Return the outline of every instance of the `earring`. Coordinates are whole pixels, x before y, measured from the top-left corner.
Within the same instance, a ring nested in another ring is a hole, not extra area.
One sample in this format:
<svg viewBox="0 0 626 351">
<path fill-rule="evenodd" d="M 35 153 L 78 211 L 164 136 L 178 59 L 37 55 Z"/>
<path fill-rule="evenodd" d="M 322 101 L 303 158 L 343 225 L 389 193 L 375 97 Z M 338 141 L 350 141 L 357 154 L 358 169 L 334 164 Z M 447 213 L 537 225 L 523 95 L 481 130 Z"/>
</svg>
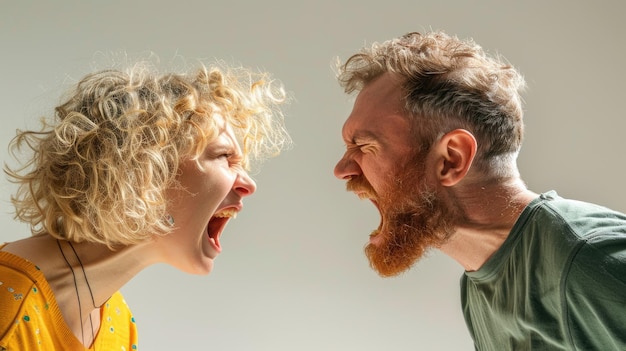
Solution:
<svg viewBox="0 0 626 351">
<path fill-rule="evenodd" d="M 173 215 L 172 217 L 169 213 L 165 215 L 165 219 L 170 226 L 171 227 L 173 227 L 175 223 L 175 221 L 173 217 Z"/>
</svg>

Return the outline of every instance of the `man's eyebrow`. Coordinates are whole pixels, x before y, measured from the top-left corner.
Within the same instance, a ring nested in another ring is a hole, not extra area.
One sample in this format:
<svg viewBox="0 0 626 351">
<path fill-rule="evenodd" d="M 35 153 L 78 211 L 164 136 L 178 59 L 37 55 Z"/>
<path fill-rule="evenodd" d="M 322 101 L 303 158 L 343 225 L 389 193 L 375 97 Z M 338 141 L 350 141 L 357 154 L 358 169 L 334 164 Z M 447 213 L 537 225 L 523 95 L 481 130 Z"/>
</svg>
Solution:
<svg viewBox="0 0 626 351">
<path fill-rule="evenodd" d="M 373 133 L 369 131 L 359 131 L 354 133 L 350 139 L 350 142 L 354 143 L 365 142 L 369 142 L 376 141 L 377 139 L 376 135 Z"/>
</svg>

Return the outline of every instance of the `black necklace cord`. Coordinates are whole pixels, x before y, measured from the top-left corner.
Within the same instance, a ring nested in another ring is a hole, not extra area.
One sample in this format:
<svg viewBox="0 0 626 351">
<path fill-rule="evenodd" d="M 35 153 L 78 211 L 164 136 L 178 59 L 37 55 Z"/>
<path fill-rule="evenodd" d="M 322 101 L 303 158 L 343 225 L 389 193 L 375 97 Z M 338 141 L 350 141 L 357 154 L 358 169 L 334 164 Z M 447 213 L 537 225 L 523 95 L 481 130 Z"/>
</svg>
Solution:
<svg viewBox="0 0 626 351">
<path fill-rule="evenodd" d="M 79 318 L 81 329 L 82 344 L 85 344 L 84 332 L 84 328 L 82 318 L 82 310 L 80 296 L 75 272 L 72 266 L 66 256 L 61 246 L 59 238 L 57 241 L 57 245 L 66 264 L 70 270 L 72 274 L 78 303 L 79 313 Z M 94 308 L 96 308 L 93 293 L 91 288 L 83 265 L 81 260 L 71 242 L 67 241 L 70 246 L 81 267 L 87 286 L 88 287 Z M 95 342 L 95 338 L 94 329 L 92 318 L 90 312 L 89 319 L 91 328 L 92 338 L 92 343 Z"/>
</svg>

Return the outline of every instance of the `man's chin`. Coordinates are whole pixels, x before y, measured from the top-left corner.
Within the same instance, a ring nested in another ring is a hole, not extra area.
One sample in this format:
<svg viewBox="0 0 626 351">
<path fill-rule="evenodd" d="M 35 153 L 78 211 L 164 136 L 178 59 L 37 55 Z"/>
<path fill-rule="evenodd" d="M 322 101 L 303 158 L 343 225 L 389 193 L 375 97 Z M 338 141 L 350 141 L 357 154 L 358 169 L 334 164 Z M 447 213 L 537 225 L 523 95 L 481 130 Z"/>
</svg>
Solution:
<svg viewBox="0 0 626 351">
<path fill-rule="evenodd" d="M 382 277 L 394 277 L 409 270 L 420 257 L 407 257 L 403 255 L 397 255 L 391 254 L 381 246 L 381 243 L 375 241 L 382 241 L 381 237 L 375 238 L 375 237 L 370 239 L 370 243 L 364 249 L 366 257 L 368 258 L 371 268 L 377 272 Z M 378 240 L 372 241 L 374 238 Z"/>
</svg>

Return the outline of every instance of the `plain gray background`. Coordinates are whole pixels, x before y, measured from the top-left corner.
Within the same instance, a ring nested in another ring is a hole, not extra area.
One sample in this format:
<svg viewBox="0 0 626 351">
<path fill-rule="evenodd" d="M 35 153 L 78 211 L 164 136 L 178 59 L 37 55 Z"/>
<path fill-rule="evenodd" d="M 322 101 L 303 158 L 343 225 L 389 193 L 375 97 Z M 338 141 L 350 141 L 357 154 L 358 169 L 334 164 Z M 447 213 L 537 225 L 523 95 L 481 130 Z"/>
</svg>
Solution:
<svg viewBox="0 0 626 351">
<path fill-rule="evenodd" d="M 524 179 L 533 191 L 557 190 L 561 195 L 598 203 L 626 212 L 624 177 L 624 98 L 626 26 L 623 1 L 397 1 L 313 1 L 302 3 L 294 0 L 240 1 L 15 1 L 0 1 L 0 108 L 2 156 L 7 161 L 6 147 L 16 128 L 37 127 L 38 116 L 50 114 L 65 86 L 89 71 L 106 54 L 124 52 L 131 56 L 154 52 L 164 64 L 175 60 L 218 59 L 268 71 L 281 80 L 294 99 L 286 109 L 287 125 L 295 142 L 293 149 L 266 163 L 257 175 L 258 193 L 246 200 L 244 211 L 230 224 L 222 238 L 224 250 L 210 276 L 190 276 L 163 265 L 145 270 L 122 290 L 139 323 L 140 350 L 473 350 L 460 310 L 459 279 L 463 269 L 452 260 L 435 251 L 408 273 L 394 279 L 382 279 L 369 269 L 362 250 L 370 231 L 379 224 L 378 212 L 369 204 L 344 191 L 344 183 L 333 178 L 333 166 L 344 151 L 339 129 L 351 108 L 352 98 L 344 95 L 336 83 L 331 65 L 335 56 L 344 59 L 364 45 L 412 32 L 439 28 L 463 38 L 472 37 L 490 52 L 502 54 L 525 75 L 529 88 L 525 96 L 526 140 L 518 162 Z M 4 180 L 0 183 L 2 242 L 29 236 L 26 226 L 13 222 L 9 197 L 13 187 Z"/>
</svg>

